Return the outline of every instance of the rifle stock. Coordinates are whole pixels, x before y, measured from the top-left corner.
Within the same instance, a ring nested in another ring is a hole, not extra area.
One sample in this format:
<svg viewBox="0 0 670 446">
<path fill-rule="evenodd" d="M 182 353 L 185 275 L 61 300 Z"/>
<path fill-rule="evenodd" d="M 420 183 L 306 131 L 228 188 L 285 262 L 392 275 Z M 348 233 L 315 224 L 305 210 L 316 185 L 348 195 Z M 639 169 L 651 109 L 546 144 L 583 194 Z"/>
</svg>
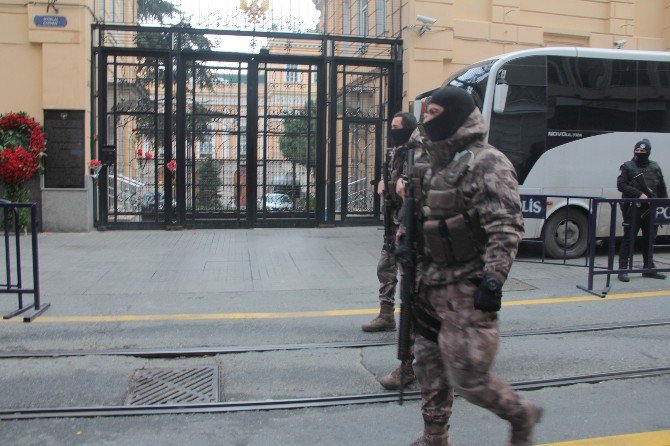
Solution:
<svg viewBox="0 0 670 446">
<path fill-rule="evenodd" d="M 415 241 L 416 234 L 415 203 L 413 183 L 411 176 L 414 162 L 414 150 L 410 148 L 407 152 L 407 172 L 409 177 L 403 205 L 404 220 L 403 221 L 406 232 L 403 240 L 397 252 L 397 257 L 402 266 L 400 290 L 401 303 L 398 342 L 398 358 L 401 362 L 400 372 L 399 405 L 403 404 L 404 380 L 404 364 L 410 357 L 410 344 L 412 311 L 411 307 L 415 288 L 416 272 L 416 264 Z"/>
</svg>

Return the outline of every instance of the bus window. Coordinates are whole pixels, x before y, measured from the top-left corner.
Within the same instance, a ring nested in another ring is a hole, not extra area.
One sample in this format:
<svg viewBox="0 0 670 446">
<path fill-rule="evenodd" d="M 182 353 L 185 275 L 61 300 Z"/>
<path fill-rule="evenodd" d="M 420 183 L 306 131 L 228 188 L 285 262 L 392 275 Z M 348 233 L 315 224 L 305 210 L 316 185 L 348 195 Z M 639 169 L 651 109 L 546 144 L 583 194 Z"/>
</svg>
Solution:
<svg viewBox="0 0 670 446">
<path fill-rule="evenodd" d="M 548 56 L 547 59 L 547 128 L 551 130 L 575 130 L 579 129 L 579 114 L 581 102 L 577 97 L 575 76 L 576 72 L 575 66 L 576 62 L 574 58 L 552 56 Z"/>
<path fill-rule="evenodd" d="M 638 87 L 637 106 L 638 110 L 637 119 L 637 131 L 666 133 L 670 132 L 670 63 L 666 62 L 650 61 L 638 61 Z"/>
<path fill-rule="evenodd" d="M 636 122 L 637 71 L 635 61 L 597 59 L 584 58 L 578 60 L 577 87 L 577 95 L 582 104 L 579 117 L 580 131 L 634 131 Z"/>
<path fill-rule="evenodd" d="M 508 85 L 504 111 L 492 113 L 490 125 L 489 142 L 504 153 L 508 157 L 515 167 L 520 185 L 522 184 L 529 171 L 545 150 L 546 122 L 546 56 L 534 56 L 511 61 L 501 67 L 499 78 Z"/>
<path fill-rule="evenodd" d="M 483 105 L 489 73 L 494 61 L 487 61 L 480 64 L 469 67 L 462 71 L 458 72 L 443 83 L 442 87 L 449 85 L 464 89 L 471 95 L 477 107 L 481 110 Z"/>
</svg>

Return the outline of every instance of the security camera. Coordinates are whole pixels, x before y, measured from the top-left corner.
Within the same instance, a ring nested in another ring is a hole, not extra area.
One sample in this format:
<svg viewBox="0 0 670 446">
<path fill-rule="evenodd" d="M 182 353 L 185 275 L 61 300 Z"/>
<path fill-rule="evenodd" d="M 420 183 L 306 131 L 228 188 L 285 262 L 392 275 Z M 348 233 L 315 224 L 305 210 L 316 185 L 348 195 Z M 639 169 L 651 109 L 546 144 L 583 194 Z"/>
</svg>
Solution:
<svg viewBox="0 0 670 446">
<path fill-rule="evenodd" d="M 425 24 L 431 25 L 437 22 L 437 19 L 419 14 L 416 15 L 416 20 Z"/>
<path fill-rule="evenodd" d="M 619 39 L 621 40 L 614 41 L 613 45 L 616 49 L 620 49 L 629 41 L 626 39 Z"/>
</svg>

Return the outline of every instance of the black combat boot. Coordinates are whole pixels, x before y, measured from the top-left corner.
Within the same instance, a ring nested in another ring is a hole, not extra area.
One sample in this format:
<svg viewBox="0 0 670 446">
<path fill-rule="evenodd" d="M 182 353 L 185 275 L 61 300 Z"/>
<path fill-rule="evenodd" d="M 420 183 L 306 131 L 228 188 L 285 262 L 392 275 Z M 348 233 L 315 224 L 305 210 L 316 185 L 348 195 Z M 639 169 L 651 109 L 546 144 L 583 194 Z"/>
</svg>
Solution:
<svg viewBox="0 0 670 446">
<path fill-rule="evenodd" d="M 511 435 L 510 446 L 531 446 L 532 442 L 533 430 L 535 426 L 540 420 L 542 416 L 543 409 L 530 400 L 522 400 L 523 414 L 519 419 L 512 422 L 512 431 Z"/>
<path fill-rule="evenodd" d="M 449 426 L 427 423 L 424 422 L 424 430 L 422 435 L 408 446 L 452 446 L 448 435 L 448 430 Z"/>
<path fill-rule="evenodd" d="M 622 282 L 629 282 L 630 280 L 630 279 L 627 273 L 619 273 L 618 276 L 618 280 Z"/>
<path fill-rule="evenodd" d="M 647 272 L 649 273 L 643 273 L 641 277 L 658 279 L 662 280 L 666 279 L 666 275 L 662 274 L 658 272 Z M 644 266 L 645 270 L 647 268 L 652 269 L 650 268 L 655 268 L 655 265 L 653 263 L 649 266 Z"/>
<path fill-rule="evenodd" d="M 404 362 L 394 370 L 380 379 L 380 384 L 388 390 L 396 390 L 400 388 L 401 372 L 404 372 L 403 379 L 403 388 L 416 380 L 411 360 L 405 361 Z"/>
<path fill-rule="evenodd" d="M 380 313 L 371 321 L 362 325 L 362 330 L 368 332 L 391 331 L 396 330 L 396 324 L 394 314 L 394 306 L 386 304 L 381 304 Z"/>
</svg>

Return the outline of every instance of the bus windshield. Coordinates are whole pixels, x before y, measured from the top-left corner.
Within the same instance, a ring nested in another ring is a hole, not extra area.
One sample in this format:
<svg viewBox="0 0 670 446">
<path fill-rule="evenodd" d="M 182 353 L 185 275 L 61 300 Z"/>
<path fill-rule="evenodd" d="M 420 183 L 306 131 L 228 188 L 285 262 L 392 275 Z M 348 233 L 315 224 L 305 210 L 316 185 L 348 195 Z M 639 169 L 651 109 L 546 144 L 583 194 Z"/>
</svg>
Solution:
<svg viewBox="0 0 670 446">
<path fill-rule="evenodd" d="M 489 73 L 496 59 L 484 61 L 468 67 L 456 73 L 450 77 L 443 83 L 442 87 L 449 85 L 464 89 L 472 96 L 478 108 L 482 110 L 483 105 L 486 93 L 486 89 Z"/>
</svg>

